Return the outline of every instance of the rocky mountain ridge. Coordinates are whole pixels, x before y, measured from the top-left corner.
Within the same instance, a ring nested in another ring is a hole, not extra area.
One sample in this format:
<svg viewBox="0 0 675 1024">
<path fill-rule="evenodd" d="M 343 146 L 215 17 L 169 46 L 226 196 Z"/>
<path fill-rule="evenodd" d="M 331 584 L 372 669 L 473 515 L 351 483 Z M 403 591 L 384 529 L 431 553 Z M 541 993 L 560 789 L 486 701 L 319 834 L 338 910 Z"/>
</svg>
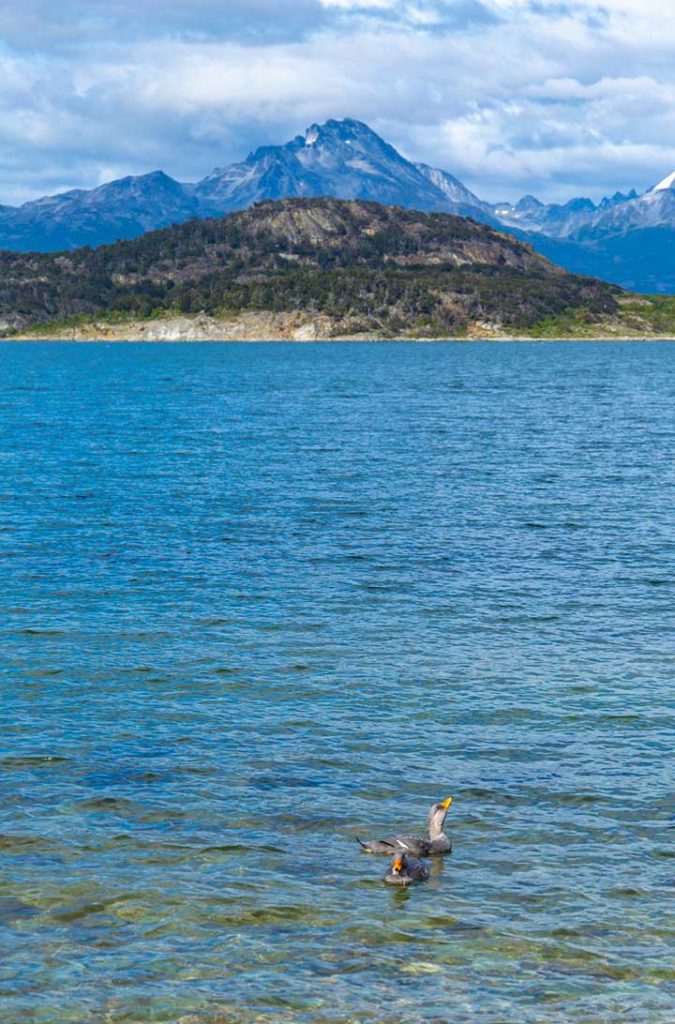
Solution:
<svg viewBox="0 0 675 1024">
<path fill-rule="evenodd" d="M 149 231 L 196 218 L 212 217 L 247 208 L 260 201 L 291 198 L 332 196 L 336 198 L 369 200 L 416 209 L 469 215 L 478 220 L 496 223 L 488 207 L 448 173 L 409 162 L 367 126 L 351 118 L 314 125 L 285 145 L 260 147 L 242 162 L 218 169 L 196 184 L 182 184 L 160 171 L 141 176 L 129 176 L 91 190 L 77 190 L 27 203 L 18 208 L 0 207 L 0 249 L 25 252 L 66 250 L 88 245 L 93 247 L 139 236 Z"/>
</svg>

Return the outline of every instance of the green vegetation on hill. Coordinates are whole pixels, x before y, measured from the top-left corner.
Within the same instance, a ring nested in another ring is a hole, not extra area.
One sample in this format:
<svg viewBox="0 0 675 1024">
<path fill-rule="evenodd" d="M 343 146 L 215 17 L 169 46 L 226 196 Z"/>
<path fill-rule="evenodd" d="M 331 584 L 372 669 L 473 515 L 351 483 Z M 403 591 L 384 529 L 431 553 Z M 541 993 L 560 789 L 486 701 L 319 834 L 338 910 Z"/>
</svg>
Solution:
<svg viewBox="0 0 675 1024">
<path fill-rule="evenodd" d="M 484 325 L 489 330 L 545 336 L 557 324 L 595 324 L 621 317 L 622 290 L 593 279 L 579 277 L 560 270 L 526 245 L 487 226 L 446 214 L 427 214 L 365 202 L 312 199 L 265 203 L 219 220 L 194 221 L 109 246 L 55 254 L 0 253 L 0 327 L 5 335 L 90 319 L 151 318 L 173 313 L 223 315 L 245 311 L 296 312 L 327 315 L 339 319 L 347 332 L 372 331 L 384 336 L 461 336 Z"/>
<path fill-rule="evenodd" d="M 558 315 L 548 315 L 530 328 L 527 335 L 537 339 L 576 338 L 580 339 L 601 337 L 609 339 L 616 337 L 624 338 L 675 337 L 675 296 L 657 295 L 645 296 L 627 293 L 617 296 L 618 309 L 614 315 L 597 318 L 569 309 Z"/>
</svg>

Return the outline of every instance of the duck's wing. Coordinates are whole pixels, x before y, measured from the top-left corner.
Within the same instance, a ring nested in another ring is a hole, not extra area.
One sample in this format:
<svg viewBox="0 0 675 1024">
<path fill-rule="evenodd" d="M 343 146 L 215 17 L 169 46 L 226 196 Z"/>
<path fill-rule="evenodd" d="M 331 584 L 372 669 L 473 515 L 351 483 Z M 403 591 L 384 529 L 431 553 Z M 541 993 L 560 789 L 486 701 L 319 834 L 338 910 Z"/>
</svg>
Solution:
<svg viewBox="0 0 675 1024">
<path fill-rule="evenodd" d="M 361 847 L 368 853 L 383 855 L 390 855 L 399 852 L 415 856 L 428 856 L 431 848 L 431 842 L 422 836 L 392 836 L 382 839 L 364 842 L 358 838 Z"/>
<path fill-rule="evenodd" d="M 364 851 L 372 854 L 383 855 L 387 855 L 391 856 L 397 852 L 398 848 L 394 838 L 387 840 L 383 840 L 363 841 L 357 837 L 357 840 Z"/>
<path fill-rule="evenodd" d="M 404 836 L 394 836 L 392 841 L 396 844 L 396 849 L 414 857 L 423 857 L 429 855 L 431 848 L 431 841 L 425 837 L 419 836 Z"/>
</svg>

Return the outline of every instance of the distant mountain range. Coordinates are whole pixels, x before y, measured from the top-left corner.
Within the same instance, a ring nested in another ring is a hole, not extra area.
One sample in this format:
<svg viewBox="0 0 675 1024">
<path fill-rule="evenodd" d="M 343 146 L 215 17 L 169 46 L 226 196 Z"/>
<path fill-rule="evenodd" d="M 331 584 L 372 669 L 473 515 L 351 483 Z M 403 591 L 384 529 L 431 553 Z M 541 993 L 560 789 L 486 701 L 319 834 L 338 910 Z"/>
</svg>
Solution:
<svg viewBox="0 0 675 1024">
<path fill-rule="evenodd" d="M 324 197 L 366 200 L 424 211 L 449 212 L 495 226 L 524 239 L 549 258 L 573 272 L 595 276 L 640 292 L 675 292 L 675 173 L 642 195 L 618 193 L 597 205 L 587 198 L 576 198 L 565 204 L 544 204 L 531 195 L 514 204 L 484 202 L 448 172 L 407 160 L 366 125 L 353 119 L 316 124 L 285 145 L 261 147 L 242 162 L 221 168 L 195 184 L 180 183 L 160 171 L 141 176 L 124 178 L 88 191 L 77 190 L 12 207 L 0 207 L 0 248 L 15 251 L 51 251 L 106 244 L 194 218 L 220 216 L 268 199 Z"/>
<path fill-rule="evenodd" d="M 675 174 L 672 174 L 640 196 L 634 189 L 628 194 L 619 193 L 596 204 L 586 198 L 574 199 L 565 204 L 543 204 L 532 196 L 527 196 L 515 205 L 497 204 L 492 207 L 493 215 L 507 229 L 527 240 L 551 260 L 576 273 L 592 275 L 635 291 L 650 293 L 674 293 L 675 287 Z"/>
</svg>

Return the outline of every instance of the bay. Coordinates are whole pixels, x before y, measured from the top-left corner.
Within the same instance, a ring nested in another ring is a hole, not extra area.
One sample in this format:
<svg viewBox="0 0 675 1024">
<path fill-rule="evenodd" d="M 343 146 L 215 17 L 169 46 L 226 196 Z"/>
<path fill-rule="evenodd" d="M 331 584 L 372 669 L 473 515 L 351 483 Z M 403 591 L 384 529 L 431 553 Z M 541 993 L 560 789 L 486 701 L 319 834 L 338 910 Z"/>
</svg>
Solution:
<svg viewBox="0 0 675 1024">
<path fill-rule="evenodd" d="M 0 387 L 0 664 L 0 1020 L 12 1023 L 148 1022 L 471 1022 L 475 1024 L 670 1024 L 673 1018 L 674 747 L 675 346 L 623 344 L 45 345 L 3 345 Z M 414 892 L 390 892 L 380 882 L 387 862 L 360 854 L 355 837 L 423 826 L 429 804 L 450 795 L 453 851 Z"/>
</svg>

